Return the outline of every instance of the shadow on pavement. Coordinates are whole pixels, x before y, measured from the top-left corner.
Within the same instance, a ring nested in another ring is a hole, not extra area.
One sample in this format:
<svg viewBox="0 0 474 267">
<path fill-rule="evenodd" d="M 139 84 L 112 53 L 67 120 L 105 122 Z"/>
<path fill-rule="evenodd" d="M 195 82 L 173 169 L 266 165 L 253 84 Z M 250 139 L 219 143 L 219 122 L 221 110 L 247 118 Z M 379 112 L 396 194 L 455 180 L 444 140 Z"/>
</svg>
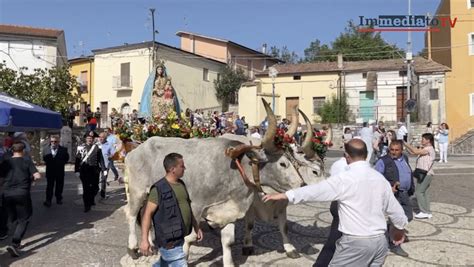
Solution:
<svg viewBox="0 0 474 267">
<path fill-rule="evenodd" d="M 33 215 L 25 235 L 22 241 L 21 254 L 19 258 L 13 258 L 6 250 L 6 246 L 10 245 L 12 233 L 12 227 L 10 227 L 9 237 L 6 240 L 0 241 L 0 266 L 8 266 L 16 261 L 30 256 L 40 252 L 42 248 L 47 246 L 70 235 L 85 229 L 90 229 L 94 228 L 94 222 L 98 221 L 109 216 L 116 210 L 125 204 L 125 192 L 124 188 L 115 188 L 108 192 L 109 197 L 106 201 L 102 201 L 99 196 L 95 198 L 97 205 L 93 207 L 90 212 L 84 214 L 83 207 L 82 196 L 79 191 L 80 181 L 70 172 L 66 173 L 62 205 L 57 205 L 54 197 L 52 206 L 48 208 L 43 205 L 45 194 L 46 182 L 44 178 L 36 185 L 32 189 Z"/>
</svg>

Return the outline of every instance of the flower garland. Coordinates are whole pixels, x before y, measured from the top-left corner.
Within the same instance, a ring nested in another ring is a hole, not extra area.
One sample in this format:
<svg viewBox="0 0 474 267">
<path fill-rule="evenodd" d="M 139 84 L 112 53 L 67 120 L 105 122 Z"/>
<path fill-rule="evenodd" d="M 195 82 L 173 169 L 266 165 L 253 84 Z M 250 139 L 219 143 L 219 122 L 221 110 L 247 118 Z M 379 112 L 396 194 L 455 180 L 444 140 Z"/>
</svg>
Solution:
<svg viewBox="0 0 474 267">
<path fill-rule="evenodd" d="M 313 151 L 314 150 L 323 161 L 325 157 L 329 147 L 333 145 L 331 141 L 327 141 L 322 139 L 326 139 L 326 133 L 318 130 L 314 130 L 313 133 L 313 138 L 311 139 Z"/>
</svg>

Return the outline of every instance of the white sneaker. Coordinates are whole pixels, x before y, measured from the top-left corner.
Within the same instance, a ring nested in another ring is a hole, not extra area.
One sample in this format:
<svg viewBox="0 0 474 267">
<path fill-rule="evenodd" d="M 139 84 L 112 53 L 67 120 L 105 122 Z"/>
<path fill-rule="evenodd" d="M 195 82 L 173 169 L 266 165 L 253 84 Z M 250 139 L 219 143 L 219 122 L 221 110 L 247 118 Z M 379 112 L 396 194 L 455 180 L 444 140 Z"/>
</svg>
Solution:
<svg viewBox="0 0 474 267">
<path fill-rule="evenodd" d="M 443 160 L 439 160 L 439 163 L 443 163 Z"/>
<path fill-rule="evenodd" d="M 432 214 L 425 213 L 421 212 L 420 212 L 414 216 L 415 218 L 420 219 L 428 219 L 432 218 Z"/>
</svg>

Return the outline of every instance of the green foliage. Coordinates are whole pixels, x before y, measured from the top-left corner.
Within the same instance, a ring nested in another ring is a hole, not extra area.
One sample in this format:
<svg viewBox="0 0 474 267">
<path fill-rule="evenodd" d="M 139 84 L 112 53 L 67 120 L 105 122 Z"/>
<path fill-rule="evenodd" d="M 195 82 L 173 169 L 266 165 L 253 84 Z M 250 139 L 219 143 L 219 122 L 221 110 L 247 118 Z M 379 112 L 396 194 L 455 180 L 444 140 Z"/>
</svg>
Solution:
<svg viewBox="0 0 474 267">
<path fill-rule="evenodd" d="M 75 77 L 71 75 L 67 67 L 63 67 L 47 69 L 35 69 L 32 74 L 24 74 L 25 67 L 18 72 L 6 67 L 4 63 L 0 63 L 0 91 L 4 92 L 12 96 L 32 103 L 60 113 L 65 117 L 68 112 L 69 107 L 79 102 L 80 98 L 78 91 L 79 85 Z"/>
<path fill-rule="evenodd" d="M 347 102 L 347 94 L 344 92 L 340 98 L 338 98 L 334 95 L 328 100 L 324 104 L 319 111 L 319 115 L 320 115 L 322 119 L 322 123 L 343 123 L 348 122 L 351 114 L 349 106 Z"/>
<path fill-rule="evenodd" d="M 380 32 L 359 32 L 359 26 L 355 25 L 353 21 L 349 21 L 345 31 L 338 36 L 330 45 L 325 44 L 321 44 L 321 41 L 317 39 L 309 44 L 311 45 L 304 50 L 305 56 L 304 61 L 308 62 L 321 61 L 337 61 L 337 54 L 342 53 L 345 61 L 356 61 L 397 58 L 404 57 L 404 51 L 400 49 L 395 45 L 387 43 L 381 36 Z"/>
<path fill-rule="evenodd" d="M 236 68 L 238 69 L 234 71 L 230 66 L 226 66 L 220 71 L 220 80 L 214 80 L 214 84 L 216 91 L 216 95 L 218 99 L 222 102 L 224 111 L 228 110 L 228 105 L 232 103 L 236 103 L 236 95 L 242 84 L 244 82 L 248 79 L 244 72 L 241 68 Z"/>
<path fill-rule="evenodd" d="M 270 47 L 269 55 L 275 58 L 277 58 L 285 62 L 286 63 L 294 64 L 298 62 L 299 58 L 299 57 L 294 51 L 290 51 L 287 46 L 283 46 L 280 50 L 278 47 L 274 46 Z"/>
</svg>

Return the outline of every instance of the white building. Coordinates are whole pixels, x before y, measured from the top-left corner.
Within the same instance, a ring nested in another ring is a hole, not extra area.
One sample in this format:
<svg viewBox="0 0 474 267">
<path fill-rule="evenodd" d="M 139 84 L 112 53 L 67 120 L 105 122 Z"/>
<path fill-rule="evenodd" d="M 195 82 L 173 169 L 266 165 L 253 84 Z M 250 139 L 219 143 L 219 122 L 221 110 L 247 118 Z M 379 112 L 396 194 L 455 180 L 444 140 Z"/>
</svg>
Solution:
<svg viewBox="0 0 474 267">
<path fill-rule="evenodd" d="M 95 105 L 101 108 L 102 113 L 110 113 L 112 108 L 116 108 L 119 112 L 126 114 L 139 107 L 145 83 L 152 69 L 152 52 L 153 42 L 144 42 L 142 43 L 132 44 L 93 50 L 94 56 L 94 91 L 93 96 Z M 172 83 L 178 97 L 181 109 L 185 111 L 185 108 L 211 110 L 221 110 L 221 105 L 217 99 L 213 81 L 217 79 L 220 71 L 226 64 L 197 55 L 171 46 L 156 42 L 155 46 L 157 58 L 165 63 L 167 75 L 172 78 Z"/>
<path fill-rule="evenodd" d="M 32 73 L 35 68 L 50 68 L 56 66 L 61 66 L 67 63 L 67 55 L 64 31 L 60 30 L 9 25 L 0 24 L 0 62 L 4 62 L 8 68 L 18 71 L 22 68 L 27 68 L 24 73 Z"/>
</svg>

